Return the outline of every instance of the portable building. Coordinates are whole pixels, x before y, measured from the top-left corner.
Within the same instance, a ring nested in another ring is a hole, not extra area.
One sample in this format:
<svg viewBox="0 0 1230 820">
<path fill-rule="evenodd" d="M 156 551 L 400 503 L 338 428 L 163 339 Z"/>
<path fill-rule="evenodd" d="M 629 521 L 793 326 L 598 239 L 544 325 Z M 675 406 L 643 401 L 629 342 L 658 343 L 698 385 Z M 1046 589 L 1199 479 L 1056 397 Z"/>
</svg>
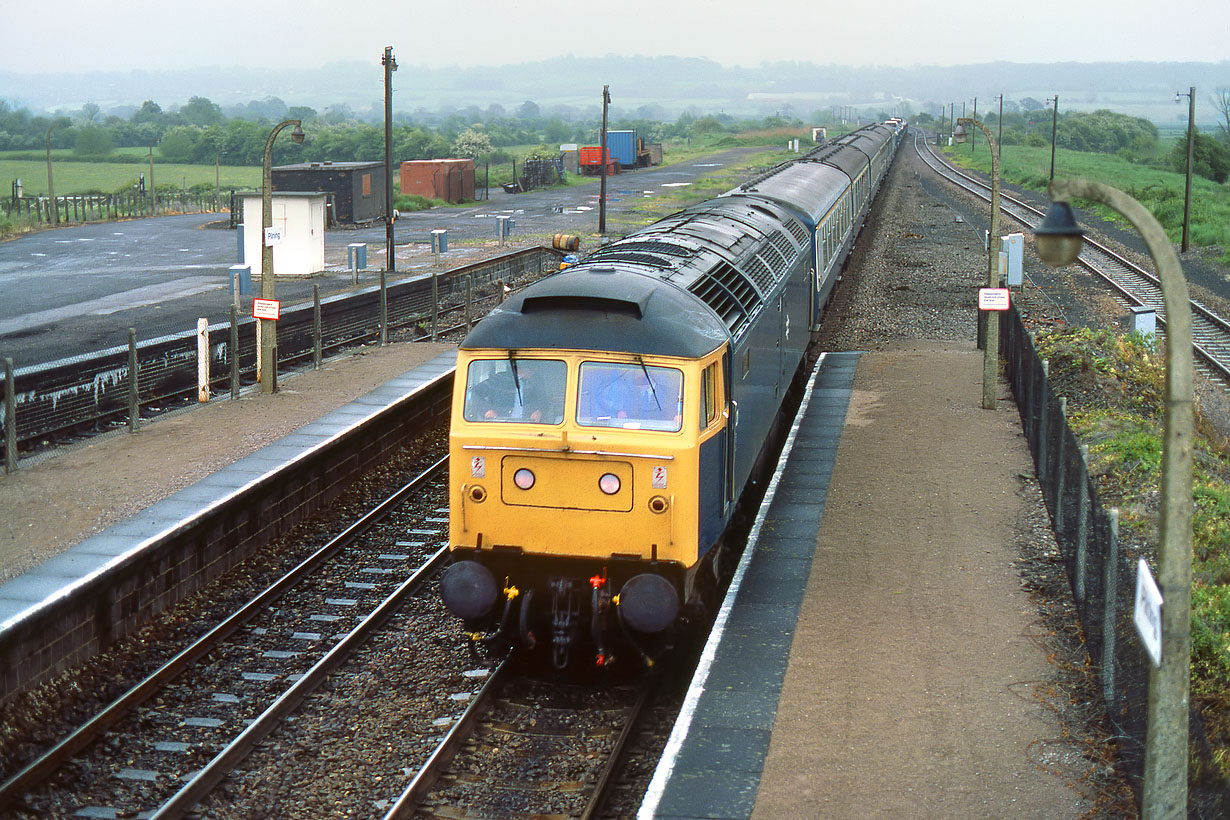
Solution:
<svg viewBox="0 0 1230 820">
<path fill-rule="evenodd" d="M 317 192 L 329 195 L 331 224 L 363 224 L 385 219 L 386 179 L 385 164 L 380 162 L 337 162 L 323 161 L 280 166 L 272 168 L 272 191 Z"/>
<path fill-rule="evenodd" d="M 271 228 L 279 235 L 273 245 L 274 272 L 276 276 L 307 276 L 324 271 L 325 200 L 326 194 L 314 192 L 275 192 L 271 195 L 272 217 Z M 262 274 L 262 195 L 257 193 L 243 195 L 243 263 L 251 266 L 251 273 L 254 278 Z"/>
<path fill-rule="evenodd" d="M 401 191 L 403 195 L 416 195 L 454 203 L 473 200 L 475 188 L 475 160 L 460 158 L 412 161 L 401 162 Z"/>
</svg>

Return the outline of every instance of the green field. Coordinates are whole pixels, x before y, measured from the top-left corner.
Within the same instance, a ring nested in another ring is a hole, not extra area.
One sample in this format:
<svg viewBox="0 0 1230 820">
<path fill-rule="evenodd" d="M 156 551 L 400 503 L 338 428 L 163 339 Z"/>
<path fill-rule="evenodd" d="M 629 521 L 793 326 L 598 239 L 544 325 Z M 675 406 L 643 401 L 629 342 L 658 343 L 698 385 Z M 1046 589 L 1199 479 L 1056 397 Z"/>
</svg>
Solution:
<svg viewBox="0 0 1230 820">
<path fill-rule="evenodd" d="M 149 178 L 149 163 L 134 155 L 130 162 L 79 162 L 70 160 L 71 151 L 52 151 L 55 192 L 59 196 L 78 194 L 111 194 L 130 191 L 143 173 Z M 12 154 L 29 157 L 29 152 L 0 152 L 0 184 L 4 184 L 3 195 L 9 195 L 12 180 L 21 178 L 25 196 L 47 194 L 47 165 L 45 160 L 13 159 Z M 154 180 L 160 189 L 171 186 L 176 188 L 202 186 L 212 192 L 215 182 L 215 168 L 211 166 L 156 163 L 154 167 Z M 219 173 L 221 189 L 226 191 L 232 188 L 250 190 L 260 187 L 260 167 L 221 166 Z M 135 152 L 144 149 L 120 149 Z"/>
<path fill-rule="evenodd" d="M 1185 175 L 1130 162 L 1115 155 L 1087 153 L 1059 149 L 1056 153 L 1055 178 L 1083 178 L 1111 185 L 1138 199 L 1159 221 L 1174 242 L 1181 239 Z M 1190 238 L 1195 246 L 1217 246 L 1223 248 L 1222 262 L 1230 263 L 1230 188 L 1197 176 L 1193 180 Z M 1049 147 L 1034 147 L 1011 145 L 1001 149 L 1001 179 L 1036 191 L 1045 192 L 1049 179 L 1051 151 Z M 972 152 L 969 144 L 942 149 L 955 163 L 987 173 L 990 169 L 990 155 L 985 140 L 980 139 Z M 1106 208 L 1079 202 L 1080 207 L 1091 208 L 1101 216 L 1129 227 L 1121 217 Z"/>
</svg>

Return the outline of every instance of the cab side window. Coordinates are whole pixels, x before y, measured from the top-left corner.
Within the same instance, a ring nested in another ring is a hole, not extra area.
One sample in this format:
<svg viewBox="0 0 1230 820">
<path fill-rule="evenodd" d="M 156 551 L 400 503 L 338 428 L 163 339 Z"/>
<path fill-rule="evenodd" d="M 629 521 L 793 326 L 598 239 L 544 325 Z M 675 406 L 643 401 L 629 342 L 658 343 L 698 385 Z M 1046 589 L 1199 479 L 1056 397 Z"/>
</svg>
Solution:
<svg viewBox="0 0 1230 820">
<path fill-rule="evenodd" d="M 701 384 L 700 423 L 701 429 L 705 429 L 714 422 L 718 414 L 718 394 L 717 385 L 719 376 L 718 371 L 718 362 L 713 362 L 702 371 Z"/>
</svg>

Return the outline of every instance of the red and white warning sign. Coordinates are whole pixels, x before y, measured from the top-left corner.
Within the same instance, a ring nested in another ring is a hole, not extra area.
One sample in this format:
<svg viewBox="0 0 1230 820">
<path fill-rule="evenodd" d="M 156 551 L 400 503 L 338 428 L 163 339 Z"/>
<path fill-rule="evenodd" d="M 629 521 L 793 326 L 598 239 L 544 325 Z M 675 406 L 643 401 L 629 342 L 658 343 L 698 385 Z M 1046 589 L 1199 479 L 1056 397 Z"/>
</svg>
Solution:
<svg viewBox="0 0 1230 820">
<path fill-rule="evenodd" d="M 254 318 L 276 320 L 280 319 L 280 301 L 277 300 L 257 298 L 253 300 L 253 314 Z"/>
</svg>

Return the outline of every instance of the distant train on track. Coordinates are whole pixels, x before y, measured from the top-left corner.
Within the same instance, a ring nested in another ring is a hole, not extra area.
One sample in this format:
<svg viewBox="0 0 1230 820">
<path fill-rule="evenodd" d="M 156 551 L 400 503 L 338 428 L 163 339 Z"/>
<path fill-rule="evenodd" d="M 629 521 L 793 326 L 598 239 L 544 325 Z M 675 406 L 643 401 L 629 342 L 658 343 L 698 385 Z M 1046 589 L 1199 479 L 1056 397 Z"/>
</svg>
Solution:
<svg viewBox="0 0 1230 820">
<path fill-rule="evenodd" d="M 711 603 L 719 546 L 793 381 L 801 377 L 806 350 L 871 203 L 895 155 L 905 124 L 891 120 L 839 137 L 728 192 L 677 213 L 598 250 L 580 263 L 525 288 L 479 322 L 459 347 L 450 434 L 450 565 L 440 582 L 443 601 L 475 634 L 546 649 L 560 669 L 585 656 L 601 667 L 630 647 L 650 661 L 670 646 L 680 620 Z"/>
</svg>

